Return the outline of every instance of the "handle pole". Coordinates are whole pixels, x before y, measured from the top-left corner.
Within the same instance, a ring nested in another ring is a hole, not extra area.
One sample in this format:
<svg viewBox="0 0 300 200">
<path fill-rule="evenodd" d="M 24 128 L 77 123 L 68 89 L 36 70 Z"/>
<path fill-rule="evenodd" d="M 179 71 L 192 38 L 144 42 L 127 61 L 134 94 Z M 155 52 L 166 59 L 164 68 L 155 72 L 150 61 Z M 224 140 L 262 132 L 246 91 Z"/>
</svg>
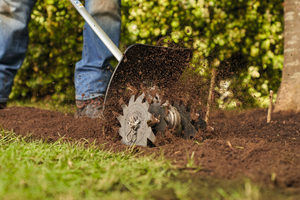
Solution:
<svg viewBox="0 0 300 200">
<path fill-rule="evenodd" d="M 101 40 L 111 52 L 118 61 L 120 62 L 123 55 L 121 51 L 118 48 L 97 23 L 87 11 L 86 9 L 80 1 L 76 0 L 70 0 L 70 1 L 80 14 L 93 30 Z"/>
</svg>

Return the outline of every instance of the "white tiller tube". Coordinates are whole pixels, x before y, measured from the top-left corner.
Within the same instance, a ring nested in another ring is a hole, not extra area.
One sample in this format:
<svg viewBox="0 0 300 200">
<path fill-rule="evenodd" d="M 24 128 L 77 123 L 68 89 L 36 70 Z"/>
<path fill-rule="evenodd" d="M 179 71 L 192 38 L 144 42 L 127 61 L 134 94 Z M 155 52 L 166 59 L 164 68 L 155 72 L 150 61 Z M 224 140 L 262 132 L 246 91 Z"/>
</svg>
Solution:
<svg viewBox="0 0 300 200">
<path fill-rule="evenodd" d="M 77 0 L 70 0 L 71 2 L 80 14 L 94 31 L 98 36 L 101 40 L 111 52 L 120 63 L 123 54 L 122 53 L 118 48 L 97 23 L 87 11 L 81 2 Z"/>
</svg>

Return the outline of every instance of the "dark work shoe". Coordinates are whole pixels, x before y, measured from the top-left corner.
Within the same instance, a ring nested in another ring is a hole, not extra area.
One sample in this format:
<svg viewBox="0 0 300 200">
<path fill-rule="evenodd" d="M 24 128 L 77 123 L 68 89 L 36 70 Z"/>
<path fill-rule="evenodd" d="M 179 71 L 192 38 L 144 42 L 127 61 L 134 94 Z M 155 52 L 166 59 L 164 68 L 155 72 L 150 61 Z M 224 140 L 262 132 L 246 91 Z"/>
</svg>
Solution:
<svg viewBox="0 0 300 200">
<path fill-rule="evenodd" d="M 74 116 L 75 118 L 88 117 L 93 119 L 94 118 L 99 118 L 103 117 L 103 109 L 104 97 L 100 96 L 102 97 L 98 97 L 88 100 L 76 100 L 76 103 L 77 109 Z"/>
<path fill-rule="evenodd" d="M 0 103 L 0 109 L 3 109 L 7 107 L 7 103 L 6 102 L 4 103 Z"/>
</svg>

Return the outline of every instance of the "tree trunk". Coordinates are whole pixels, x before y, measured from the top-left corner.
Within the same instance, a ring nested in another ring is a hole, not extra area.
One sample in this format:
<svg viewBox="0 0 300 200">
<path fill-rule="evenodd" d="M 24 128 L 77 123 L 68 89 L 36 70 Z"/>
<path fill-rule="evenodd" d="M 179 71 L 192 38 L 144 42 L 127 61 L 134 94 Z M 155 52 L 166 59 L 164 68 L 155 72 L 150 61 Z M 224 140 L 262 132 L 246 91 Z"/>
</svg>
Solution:
<svg viewBox="0 0 300 200">
<path fill-rule="evenodd" d="M 279 89 L 274 111 L 274 112 L 292 110 L 300 113 L 300 0 L 285 0 L 284 7 L 284 62 L 282 76 L 282 81 Z"/>
</svg>

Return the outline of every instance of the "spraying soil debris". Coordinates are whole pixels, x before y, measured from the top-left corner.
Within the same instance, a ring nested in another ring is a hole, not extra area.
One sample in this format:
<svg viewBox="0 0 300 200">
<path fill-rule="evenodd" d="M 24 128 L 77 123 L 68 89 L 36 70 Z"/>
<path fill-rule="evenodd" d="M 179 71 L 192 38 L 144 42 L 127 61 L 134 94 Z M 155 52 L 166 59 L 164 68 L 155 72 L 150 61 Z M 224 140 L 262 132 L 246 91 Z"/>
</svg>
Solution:
<svg viewBox="0 0 300 200">
<path fill-rule="evenodd" d="M 126 145 L 151 146 L 156 143 L 156 136 L 169 131 L 178 136 L 188 139 L 193 138 L 197 132 L 206 129 L 206 123 L 202 118 L 202 113 L 200 109 L 192 104 L 189 104 L 193 91 L 188 94 L 186 90 L 182 99 L 180 93 L 167 89 L 170 88 L 182 89 L 176 84 L 192 58 L 192 50 L 187 48 L 145 45 L 143 44 L 136 44 L 129 46 L 123 54 L 97 23 L 80 2 L 71 0 L 71 2 L 80 14 L 90 26 L 95 33 L 119 62 L 110 79 L 106 91 L 104 102 L 104 114 L 101 118 L 105 119 L 112 124 L 116 124 L 116 118 L 121 126 L 118 130 L 121 142 Z M 128 99 L 124 94 L 128 90 L 132 91 Z M 176 95 L 176 99 L 168 98 L 168 94 Z M 189 100 L 183 102 L 180 100 Z"/>
</svg>

